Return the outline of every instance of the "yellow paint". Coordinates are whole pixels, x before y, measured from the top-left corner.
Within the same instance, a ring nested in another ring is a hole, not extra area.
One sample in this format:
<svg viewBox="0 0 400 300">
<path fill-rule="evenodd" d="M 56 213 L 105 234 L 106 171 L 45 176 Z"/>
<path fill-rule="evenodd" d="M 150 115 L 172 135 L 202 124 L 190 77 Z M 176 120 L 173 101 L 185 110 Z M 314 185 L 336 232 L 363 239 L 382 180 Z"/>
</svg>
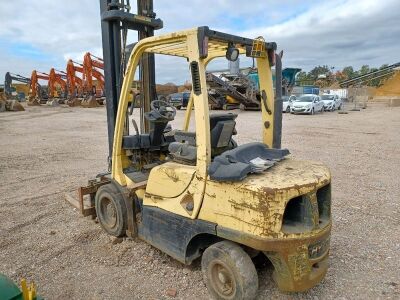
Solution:
<svg viewBox="0 0 400 300">
<path fill-rule="evenodd" d="M 191 182 L 196 171 L 196 166 L 186 166 L 182 167 L 182 165 L 174 162 L 167 162 L 159 166 L 153 168 L 149 177 L 147 186 L 146 191 L 149 194 L 156 195 L 160 197 L 171 198 L 176 197 L 182 194 L 188 187 Z"/>
<path fill-rule="evenodd" d="M 274 97 L 272 77 L 272 72 L 270 67 L 269 62 L 267 57 L 256 58 L 257 64 L 258 74 L 259 78 L 260 90 L 261 91 L 265 90 L 267 95 L 267 105 L 272 114 L 268 114 L 262 100 L 261 106 L 262 108 L 262 132 L 263 142 L 271 148 L 273 144 L 273 132 L 274 124 L 273 120 L 274 112 Z M 264 123 L 269 122 L 269 126 L 267 129 Z"/>
<path fill-rule="evenodd" d="M 34 283 L 31 283 L 29 288 L 25 279 L 22 279 L 21 282 L 21 288 L 22 292 L 23 300 L 35 300 L 36 298 L 36 289 Z"/>
<path fill-rule="evenodd" d="M 305 161 L 298 161 L 291 159 L 286 159 L 262 174 L 256 174 L 250 175 L 240 182 L 219 182 L 208 180 L 204 199 L 201 211 L 199 215 L 199 219 L 210 221 L 224 227 L 261 237 L 267 238 L 288 237 L 281 232 L 281 219 L 287 202 L 291 199 L 300 195 L 314 192 L 319 188 L 330 182 L 330 174 L 328 169 L 321 163 Z"/>
</svg>

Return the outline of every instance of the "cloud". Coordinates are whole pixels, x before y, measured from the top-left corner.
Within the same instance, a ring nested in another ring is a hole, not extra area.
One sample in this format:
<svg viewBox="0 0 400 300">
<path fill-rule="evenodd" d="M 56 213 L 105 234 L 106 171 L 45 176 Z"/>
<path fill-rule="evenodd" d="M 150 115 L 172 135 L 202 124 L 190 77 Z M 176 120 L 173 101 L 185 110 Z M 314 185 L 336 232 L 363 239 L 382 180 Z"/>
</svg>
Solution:
<svg viewBox="0 0 400 300">
<path fill-rule="evenodd" d="M 358 67 L 364 64 L 379 66 L 384 63 L 394 63 L 399 59 L 400 45 L 398 38 L 400 34 L 400 28 L 397 14 L 400 10 L 400 2 L 396 0 L 377 1 L 373 0 L 358 0 L 341 1 L 331 1 L 317 5 L 310 10 L 292 19 L 277 25 L 243 31 L 242 35 L 253 36 L 261 33 L 268 40 L 273 40 L 277 42 L 280 49 L 284 49 L 284 65 L 289 66 L 296 66 L 308 70 L 316 65 L 325 64 L 341 69 L 345 66 L 351 65 Z"/>
<path fill-rule="evenodd" d="M 222 0 L 193 0 L 189 3 L 185 0 L 156 0 L 154 4 L 156 13 L 164 22 L 165 28 L 158 32 L 162 33 L 205 25 L 217 30 L 253 37 L 264 35 L 266 39 L 276 41 L 280 49 L 284 50 L 284 65 L 309 69 L 316 65 L 325 64 L 339 68 L 348 65 L 358 67 L 363 64 L 378 65 L 395 62 L 400 51 L 400 43 L 396 40 L 400 34 L 400 28 L 397 15 L 400 10 L 400 2 L 396 0 L 375 1 L 369 0 L 335 0 L 327 1 L 307 0 L 303 1 L 289 0 L 255 0 L 250 2 Z M 0 56 L 2 60 L 0 67 L 0 81 L 7 70 L 29 76 L 33 68 L 47 72 L 51 67 L 64 69 L 68 58 L 81 62 L 84 52 L 89 51 L 98 56 L 102 55 L 99 0 L 73 0 L 65 1 L 43 0 L 39 1 L 15 0 L 3 2 L 0 12 Z M 164 69 L 158 71 L 157 78 L 160 82 L 178 81 L 183 82 L 188 76 L 188 70 L 184 60 L 161 58 L 155 63 Z M 129 42 L 135 41 L 137 34 L 131 31 L 128 38 Z M 227 65 L 222 61 L 218 66 Z M 131 1 L 132 6 L 137 2 Z"/>
</svg>

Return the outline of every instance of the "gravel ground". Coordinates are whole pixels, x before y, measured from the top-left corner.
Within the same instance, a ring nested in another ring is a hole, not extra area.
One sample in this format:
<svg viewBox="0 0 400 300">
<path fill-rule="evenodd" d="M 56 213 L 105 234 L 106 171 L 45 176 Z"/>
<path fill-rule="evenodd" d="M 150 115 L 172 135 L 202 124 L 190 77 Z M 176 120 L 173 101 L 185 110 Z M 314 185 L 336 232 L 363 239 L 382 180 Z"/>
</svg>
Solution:
<svg viewBox="0 0 400 300">
<path fill-rule="evenodd" d="M 18 282 L 22 277 L 35 281 L 41 294 L 47 299 L 169 299 L 176 289 L 176 299 L 209 299 L 202 279 L 199 261 L 188 267 L 181 264 L 142 241 L 123 240 L 119 243 L 104 233 L 98 224 L 88 218 L 82 217 L 64 201 L 64 193 L 72 191 L 106 168 L 107 139 L 106 132 L 106 117 L 104 108 L 89 109 L 56 107 L 29 107 L 23 112 L 0 114 L 0 251 L 0 271 Z M 329 112 L 312 116 L 283 115 L 283 146 L 290 149 L 294 158 L 324 161 L 331 168 L 333 187 L 333 229 L 331 243 L 330 268 L 326 277 L 319 285 L 306 293 L 284 294 L 278 291 L 271 278 L 272 266 L 268 263 L 259 270 L 260 285 L 259 299 L 273 298 L 288 299 L 400 299 L 400 293 L 400 210 L 399 206 L 400 192 L 399 180 L 400 160 L 400 108 L 390 108 L 376 105 L 361 111 L 341 115 Z M 260 136 L 259 112 L 240 112 L 237 126 L 239 143 L 257 141 Z M 181 124 L 184 112 L 179 110 L 175 126 Z"/>
</svg>

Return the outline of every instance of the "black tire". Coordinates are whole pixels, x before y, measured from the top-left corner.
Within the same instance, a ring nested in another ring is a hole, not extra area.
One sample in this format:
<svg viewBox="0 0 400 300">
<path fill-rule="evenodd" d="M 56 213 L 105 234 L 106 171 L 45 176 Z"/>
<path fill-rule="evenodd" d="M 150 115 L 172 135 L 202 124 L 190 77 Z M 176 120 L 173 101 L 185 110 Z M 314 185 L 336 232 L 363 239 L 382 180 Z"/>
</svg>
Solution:
<svg viewBox="0 0 400 300">
<path fill-rule="evenodd" d="M 291 112 L 290 111 L 290 106 L 287 106 L 286 110 L 284 111 L 287 113 Z"/>
<path fill-rule="evenodd" d="M 176 106 L 176 107 L 179 111 L 181 108 L 181 106 Z"/>
<path fill-rule="evenodd" d="M 312 115 L 314 115 L 315 111 L 314 113 L 314 109 L 313 107 L 310 113 Z"/>
<path fill-rule="evenodd" d="M 338 110 L 341 110 L 342 108 L 342 104 L 340 104 L 338 108 Z"/>
<path fill-rule="evenodd" d="M 122 236 L 126 234 L 127 224 L 127 213 L 123 197 L 116 187 L 112 183 L 101 186 L 98 190 L 95 197 L 95 207 L 98 220 L 103 229 L 110 235 L 118 237 Z"/>
<path fill-rule="evenodd" d="M 203 254 L 201 264 L 204 281 L 211 296 L 215 299 L 229 299 L 233 300 L 242 299 L 254 299 L 258 289 L 258 277 L 256 269 L 249 255 L 237 244 L 230 241 L 222 241 L 208 247 Z"/>
</svg>

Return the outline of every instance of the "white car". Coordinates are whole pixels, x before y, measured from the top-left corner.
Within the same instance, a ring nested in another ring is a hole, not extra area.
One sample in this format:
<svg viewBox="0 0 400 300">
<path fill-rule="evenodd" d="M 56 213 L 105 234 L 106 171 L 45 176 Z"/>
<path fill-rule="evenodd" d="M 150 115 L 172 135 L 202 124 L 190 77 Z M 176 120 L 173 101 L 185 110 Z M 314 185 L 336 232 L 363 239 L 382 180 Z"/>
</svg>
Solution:
<svg viewBox="0 0 400 300">
<path fill-rule="evenodd" d="M 283 107 L 282 111 L 285 112 L 289 113 L 290 112 L 293 101 L 297 100 L 296 99 L 296 96 L 292 95 L 290 96 L 282 96 L 283 106 Z"/>
<path fill-rule="evenodd" d="M 324 110 L 327 111 L 332 111 L 337 110 L 335 109 L 341 110 L 342 106 L 342 102 L 341 98 L 337 95 L 331 94 L 323 94 L 321 97 L 321 99 L 324 103 Z"/>
<path fill-rule="evenodd" d="M 293 103 L 291 107 L 291 113 L 294 114 L 310 114 L 312 115 L 317 112 L 323 112 L 324 110 L 324 105 L 319 96 L 318 95 L 310 94 L 304 94 L 297 98 Z"/>
</svg>

